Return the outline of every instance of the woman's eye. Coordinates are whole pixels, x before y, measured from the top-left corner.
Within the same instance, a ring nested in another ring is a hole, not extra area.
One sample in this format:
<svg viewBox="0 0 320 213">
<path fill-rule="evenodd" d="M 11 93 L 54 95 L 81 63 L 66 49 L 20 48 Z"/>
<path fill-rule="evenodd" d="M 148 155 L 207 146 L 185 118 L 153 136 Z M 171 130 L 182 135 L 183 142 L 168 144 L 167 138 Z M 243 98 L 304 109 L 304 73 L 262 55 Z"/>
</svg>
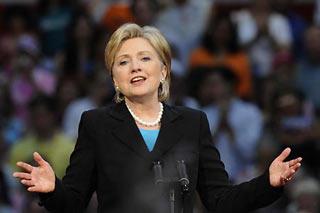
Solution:
<svg viewBox="0 0 320 213">
<path fill-rule="evenodd" d="M 148 61 L 152 59 L 149 57 L 144 57 L 143 56 L 142 61 Z"/>
<path fill-rule="evenodd" d="M 127 61 L 120 61 L 119 64 L 121 66 L 125 65 L 129 62 Z"/>
</svg>

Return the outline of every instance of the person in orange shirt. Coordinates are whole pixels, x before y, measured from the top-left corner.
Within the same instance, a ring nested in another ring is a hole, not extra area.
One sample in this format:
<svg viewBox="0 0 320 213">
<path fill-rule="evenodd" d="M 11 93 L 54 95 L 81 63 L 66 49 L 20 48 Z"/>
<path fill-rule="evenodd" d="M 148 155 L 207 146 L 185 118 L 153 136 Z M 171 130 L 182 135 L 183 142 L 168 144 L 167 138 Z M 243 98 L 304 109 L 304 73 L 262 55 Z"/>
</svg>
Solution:
<svg viewBox="0 0 320 213">
<path fill-rule="evenodd" d="M 134 21 L 134 17 L 130 8 L 130 5 L 125 3 L 113 3 L 107 8 L 103 16 L 102 15 L 101 24 L 110 32 L 114 32 L 117 28 L 123 24 Z"/>
<path fill-rule="evenodd" d="M 189 67 L 192 68 L 198 66 L 211 66 L 220 65 L 229 66 L 235 73 L 239 81 L 239 83 L 236 89 L 237 95 L 243 98 L 250 99 L 252 92 L 252 79 L 251 74 L 250 63 L 246 53 L 240 49 L 237 40 L 237 36 L 235 27 L 231 21 L 230 16 L 220 15 L 216 17 L 212 17 L 208 24 L 206 32 L 205 32 L 203 41 L 201 46 L 196 49 L 191 53 L 189 61 Z"/>
</svg>

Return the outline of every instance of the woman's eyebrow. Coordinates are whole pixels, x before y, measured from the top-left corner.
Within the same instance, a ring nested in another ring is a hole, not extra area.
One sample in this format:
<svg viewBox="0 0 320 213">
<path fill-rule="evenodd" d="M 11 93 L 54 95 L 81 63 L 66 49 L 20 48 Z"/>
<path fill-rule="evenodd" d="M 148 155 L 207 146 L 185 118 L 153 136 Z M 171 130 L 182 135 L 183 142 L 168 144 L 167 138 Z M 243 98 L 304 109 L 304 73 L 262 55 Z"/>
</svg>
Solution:
<svg viewBox="0 0 320 213">
<path fill-rule="evenodd" d="M 116 60 L 120 58 L 130 57 L 129 54 L 123 54 L 118 56 L 117 55 Z"/>
<path fill-rule="evenodd" d="M 136 54 L 139 55 L 143 55 L 148 54 L 152 55 L 152 52 L 147 50 L 142 50 L 144 51 L 140 51 Z M 121 58 L 130 57 L 130 54 L 125 53 L 125 54 L 120 55 L 116 57 L 116 60 Z"/>
<path fill-rule="evenodd" d="M 146 50 L 144 51 L 140 51 L 139 50 L 138 55 L 147 54 L 152 54 L 152 52 Z"/>
</svg>

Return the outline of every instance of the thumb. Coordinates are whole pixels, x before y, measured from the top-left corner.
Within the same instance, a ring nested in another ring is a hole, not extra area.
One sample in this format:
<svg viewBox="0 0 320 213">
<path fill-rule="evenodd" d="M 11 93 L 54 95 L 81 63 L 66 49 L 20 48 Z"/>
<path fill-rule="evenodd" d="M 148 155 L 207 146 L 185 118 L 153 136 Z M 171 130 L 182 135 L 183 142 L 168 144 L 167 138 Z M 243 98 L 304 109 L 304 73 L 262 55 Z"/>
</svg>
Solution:
<svg viewBox="0 0 320 213">
<path fill-rule="evenodd" d="M 278 160 L 282 162 L 288 157 L 291 152 L 291 149 L 289 148 L 287 148 L 283 150 L 281 154 L 277 157 Z"/>
<path fill-rule="evenodd" d="M 40 166 L 44 166 L 46 163 L 46 162 L 41 156 L 38 152 L 34 152 L 33 155 L 34 159 Z"/>
</svg>

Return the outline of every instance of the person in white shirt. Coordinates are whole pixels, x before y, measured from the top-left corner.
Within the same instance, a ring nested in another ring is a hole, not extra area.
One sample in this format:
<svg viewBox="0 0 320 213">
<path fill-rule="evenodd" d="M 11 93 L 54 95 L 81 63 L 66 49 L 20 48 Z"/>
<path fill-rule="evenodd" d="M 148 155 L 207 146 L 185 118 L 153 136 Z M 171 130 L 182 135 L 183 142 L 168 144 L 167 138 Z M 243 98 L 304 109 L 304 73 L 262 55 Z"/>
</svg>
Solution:
<svg viewBox="0 0 320 213">
<path fill-rule="evenodd" d="M 174 0 L 173 6 L 168 8 L 161 12 L 160 12 L 155 24 L 167 38 L 170 43 L 177 47 L 178 53 L 181 57 L 182 64 L 186 66 L 190 51 L 199 43 L 205 27 L 214 1 L 210 0 L 203 0 L 199 1 L 195 0 Z"/>
<path fill-rule="evenodd" d="M 260 138 L 263 125 L 263 119 L 260 110 L 253 104 L 241 100 L 241 99 L 234 95 L 234 87 L 236 79 L 231 70 L 225 67 L 216 67 L 205 77 L 212 83 L 211 91 L 213 103 L 206 106 L 202 109 L 207 115 L 214 142 L 221 154 L 221 157 L 230 176 L 231 180 L 237 183 L 252 177 L 251 173 L 255 157 L 256 149 Z"/>
<path fill-rule="evenodd" d="M 110 89 L 108 89 L 107 84 L 105 81 L 97 81 L 99 82 L 95 82 L 95 84 L 91 84 L 91 88 L 89 88 L 89 94 L 86 96 L 75 100 L 70 103 L 65 110 L 62 121 L 63 132 L 68 136 L 74 139 L 74 140 L 77 138 L 78 134 L 78 128 L 80 121 L 81 115 L 84 111 L 96 108 L 100 106 L 104 103 L 104 100 L 108 97 L 109 93 L 111 93 Z"/>
<path fill-rule="evenodd" d="M 238 30 L 238 37 L 240 44 L 248 49 L 250 57 L 251 58 L 255 76 L 260 77 L 264 77 L 268 75 L 270 71 L 274 52 L 284 49 L 286 50 L 290 48 L 292 41 L 292 36 L 288 20 L 282 15 L 272 11 L 270 3 L 268 0 L 252 0 L 251 7 L 248 9 L 237 11 L 232 14 L 232 20 L 236 23 Z"/>
</svg>

